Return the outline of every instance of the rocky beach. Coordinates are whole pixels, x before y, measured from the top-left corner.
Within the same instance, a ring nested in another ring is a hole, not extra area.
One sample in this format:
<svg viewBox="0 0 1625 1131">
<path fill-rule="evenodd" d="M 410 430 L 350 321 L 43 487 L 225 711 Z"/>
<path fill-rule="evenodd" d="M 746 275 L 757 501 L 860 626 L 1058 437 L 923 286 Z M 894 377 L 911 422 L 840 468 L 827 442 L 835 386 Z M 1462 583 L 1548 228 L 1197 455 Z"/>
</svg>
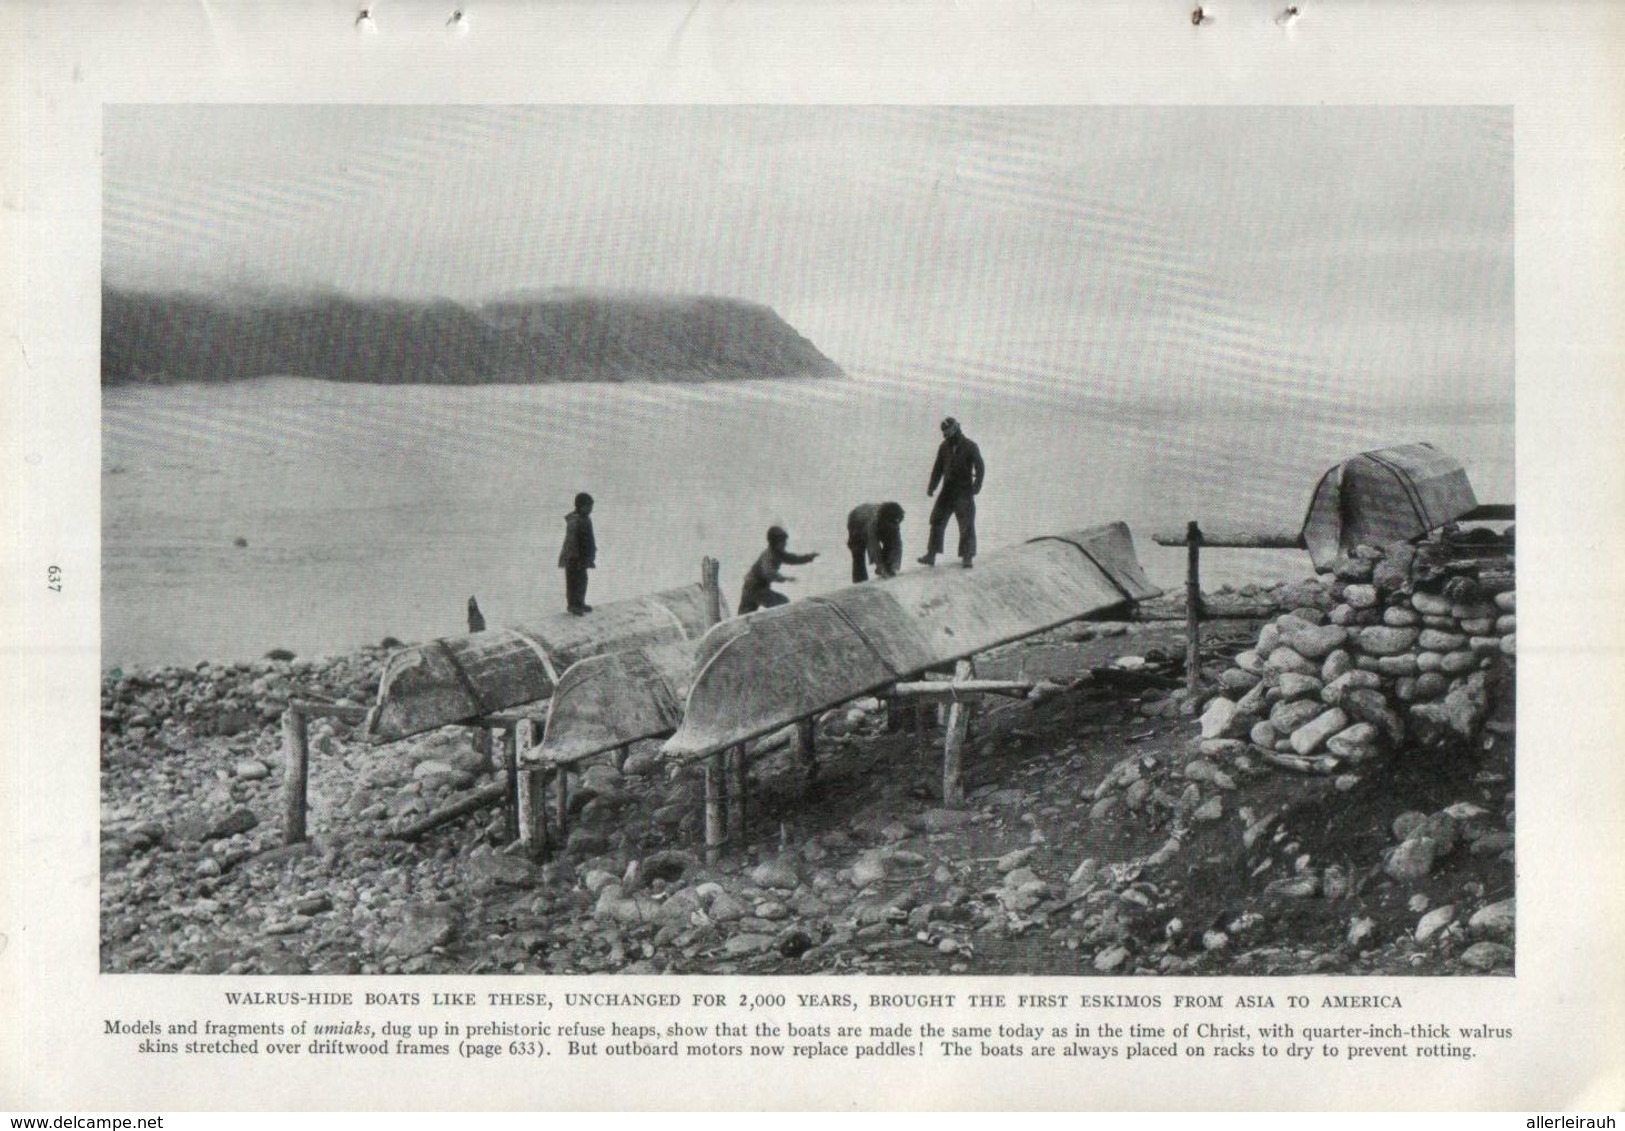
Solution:
<svg viewBox="0 0 1625 1131">
<path fill-rule="evenodd" d="M 291 698 L 366 706 L 393 641 L 346 656 L 106 672 L 102 692 L 101 949 L 104 972 L 312 974 L 419 973 L 1510 974 L 1514 923 L 1515 596 L 1510 580 L 1459 582 L 1396 547 L 1363 547 L 1321 578 L 1206 594 L 1207 608 L 1228 615 L 1204 625 L 1202 694 L 1185 694 L 1183 603 L 1163 598 L 1126 621 L 1080 623 L 979 658 L 979 674 L 1036 681 L 1032 696 L 977 713 L 966 763 L 967 805 L 941 805 L 941 731 L 928 716 L 889 719 L 881 700 L 858 700 L 819 719 L 816 778 L 786 751 L 756 759 L 747 844 L 714 865 L 705 862 L 699 771 L 667 765 L 652 742 L 576 777 L 568 839 L 539 864 L 522 854 L 498 805 L 405 840 L 396 834 L 423 815 L 502 777 L 462 727 L 379 747 L 332 719 L 310 723 L 310 842 L 282 844 L 282 713 Z"/>
</svg>

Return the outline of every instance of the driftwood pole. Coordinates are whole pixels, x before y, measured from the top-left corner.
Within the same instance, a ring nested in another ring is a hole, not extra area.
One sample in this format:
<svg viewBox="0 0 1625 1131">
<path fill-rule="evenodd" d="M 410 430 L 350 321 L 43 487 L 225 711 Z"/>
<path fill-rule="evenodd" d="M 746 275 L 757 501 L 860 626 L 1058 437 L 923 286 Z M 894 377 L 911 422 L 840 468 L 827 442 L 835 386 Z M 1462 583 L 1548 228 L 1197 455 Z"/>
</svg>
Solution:
<svg viewBox="0 0 1625 1131">
<path fill-rule="evenodd" d="M 533 766 L 519 769 L 517 780 L 517 806 L 519 825 L 519 838 L 529 858 L 539 861 L 547 857 L 547 842 L 545 782 L 546 768 Z M 516 723 L 514 729 L 514 758 L 516 765 L 535 744 L 535 726 L 533 720 L 523 719 Z"/>
<path fill-rule="evenodd" d="M 795 752 L 806 773 L 807 782 L 809 786 L 816 781 L 818 772 L 816 745 L 816 724 L 814 719 L 810 718 L 799 721 L 796 725 L 795 736 Z"/>
<path fill-rule="evenodd" d="M 737 851 L 742 850 L 745 839 L 745 826 L 747 818 L 747 800 L 749 789 L 747 745 L 741 744 L 732 748 L 729 760 L 729 765 L 732 779 L 730 792 L 731 798 L 728 813 L 729 839 Z"/>
<path fill-rule="evenodd" d="M 308 773 L 308 747 L 305 715 L 297 706 L 291 705 L 283 712 L 282 721 L 284 765 L 284 843 L 290 845 L 304 842 L 307 838 L 306 821 Z"/>
<path fill-rule="evenodd" d="M 499 732 L 503 755 L 503 766 L 507 800 L 505 808 L 508 835 L 510 842 L 521 838 L 522 818 L 519 807 L 518 722 Z"/>
<path fill-rule="evenodd" d="M 944 747 L 943 780 L 943 798 L 945 807 L 956 807 L 964 802 L 963 775 L 963 754 L 968 735 L 970 717 L 974 699 L 955 699 L 949 708 Z M 969 679 L 974 673 L 974 663 L 967 659 L 956 663 L 954 675 L 955 683 Z"/>
<path fill-rule="evenodd" d="M 1199 574 L 1200 548 L 1204 537 L 1197 522 L 1193 520 L 1188 523 L 1186 534 L 1187 557 L 1186 601 L 1187 605 L 1186 680 L 1186 691 L 1193 699 L 1198 692 L 1200 677 L 1200 629 L 1202 614 L 1202 603 Z"/>
<path fill-rule="evenodd" d="M 719 750 L 707 758 L 704 767 L 705 846 L 707 862 L 714 863 L 720 859 L 727 837 L 727 753 Z M 706 596 L 704 603 L 711 625 L 719 624 L 724 616 L 719 577 L 720 564 L 717 560 L 708 556 L 701 559 L 701 584 Z"/>
</svg>

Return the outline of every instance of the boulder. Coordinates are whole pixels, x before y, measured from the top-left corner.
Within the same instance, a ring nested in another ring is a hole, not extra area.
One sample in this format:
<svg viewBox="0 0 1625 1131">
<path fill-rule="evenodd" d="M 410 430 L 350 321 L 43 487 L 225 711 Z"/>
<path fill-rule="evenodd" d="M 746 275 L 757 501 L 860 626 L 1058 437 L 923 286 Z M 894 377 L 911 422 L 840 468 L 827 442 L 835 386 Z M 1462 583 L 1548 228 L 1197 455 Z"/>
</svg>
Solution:
<svg viewBox="0 0 1625 1131">
<path fill-rule="evenodd" d="M 1290 735 L 1302 726 L 1319 716 L 1325 709 L 1324 705 L 1315 701 L 1302 700 L 1278 703 L 1270 712 L 1269 721 L 1281 735 Z"/>
<path fill-rule="evenodd" d="M 1290 737 L 1292 748 L 1299 755 L 1306 756 L 1314 752 L 1332 736 L 1348 726 L 1349 719 L 1341 709 L 1334 707 L 1323 711 L 1312 720 L 1293 731 Z"/>
<path fill-rule="evenodd" d="M 1436 748 L 1467 744 L 1476 738 L 1488 712 L 1488 700 L 1481 681 L 1451 690 L 1442 700 L 1415 704 L 1409 708 L 1407 716 L 1411 730 L 1417 741 L 1425 747 Z"/>
<path fill-rule="evenodd" d="M 1374 673 L 1356 669 L 1347 672 L 1326 684 L 1321 693 L 1321 700 L 1329 706 L 1340 706 L 1345 695 L 1350 691 L 1362 688 L 1375 690 L 1381 688 L 1381 678 Z"/>
<path fill-rule="evenodd" d="M 1417 643 L 1418 633 L 1415 628 L 1399 628 L 1381 625 L 1361 629 L 1354 639 L 1355 647 L 1367 656 L 1381 657 L 1396 656 L 1409 650 Z"/>
<path fill-rule="evenodd" d="M 1382 617 L 1382 624 L 1392 627 L 1413 627 L 1419 624 L 1421 620 L 1420 615 L 1406 605 L 1390 605 L 1383 610 Z"/>
<path fill-rule="evenodd" d="M 1341 558 L 1334 566 L 1333 571 L 1336 577 L 1347 582 L 1361 583 L 1368 582 L 1372 579 L 1374 563 L 1369 560 L 1352 557 Z"/>
<path fill-rule="evenodd" d="M 1210 700 L 1201 717 L 1200 724 L 1202 737 L 1209 739 L 1224 736 L 1236 714 L 1236 703 L 1220 695 Z"/>
<path fill-rule="evenodd" d="M 1273 723 L 1266 720 L 1254 725 L 1249 734 L 1250 741 L 1256 745 L 1269 749 L 1273 748 L 1275 744 L 1282 736 Z"/>
<path fill-rule="evenodd" d="M 1512 937 L 1515 930 L 1515 911 L 1516 899 L 1513 897 L 1481 908 L 1470 917 L 1467 928 L 1475 934 L 1486 935 L 1504 939 Z"/>
<path fill-rule="evenodd" d="M 1447 904 L 1430 911 L 1423 915 L 1415 928 L 1414 937 L 1419 944 L 1427 941 L 1455 921 L 1456 915 L 1456 908 L 1454 904 Z"/>
<path fill-rule="evenodd" d="M 1382 734 L 1373 724 L 1361 722 L 1347 727 L 1326 740 L 1327 749 L 1333 754 L 1352 762 L 1368 761 L 1380 753 Z"/>
<path fill-rule="evenodd" d="M 1221 673 L 1219 681 L 1221 688 L 1227 692 L 1238 696 L 1248 691 L 1259 682 L 1260 678 L 1258 674 L 1251 673 L 1239 667 L 1231 667 Z"/>
<path fill-rule="evenodd" d="M 1343 594 L 1343 603 L 1355 610 L 1371 609 L 1379 605 L 1380 597 L 1375 586 L 1368 584 L 1354 584 L 1347 587 Z"/>
<path fill-rule="evenodd" d="M 1288 645 L 1281 645 L 1271 652 L 1266 663 L 1267 672 L 1283 673 L 1294 672 L 1313 676 L 1319 674 L 1319 666 L 1301 655 Z"/>
<path fill-rule="evenodd" d="M 1318 696 L 1324 686 L 1320 678 L 1295 672 L 1285 672 L 1276 678 L 1276 689 L 1279 693 L 1279 699 L 1288 701 Z"/>
<path fill-rule="evenodd" d="M 1465 646 L 1467 638 L 1463 635 L 1430 628 L 1425 628 L 1420 631 L 1416 641 L 1418 647 L 1426 652 L 1445 653 L 1460 649 Z"/>
<path fill-rule="evenodd" d="M 1354 669 L 1354 658 L 1346 649 L 1340 648 L 1330 653 L 1325 659 L 1322 664 L 1320 676 L 1324 683 L 1329 683 L 1346 673 Z"/>
<path fill-rule="evenodd" d="M 1249 649 L 1238 654 L 1234 659 L 1235 666 L 1250 675 L 1261 676 L 1265 673 L 1264 658 L 1256 649 Z"/>
<path fill-rule="evenodd" d="M 1305 658 L 1314 661 L 1322 661 L 1334 651 L 1342 647 L 1348 636 L 1347 628 L 1329 623 L 1328 625 L 1307 627 L 1293 634 L 1289 643 L 1294 651 Z"/>
<path fill-rule="evenodd" d="M 1435 842 L 1425 837 L 1413 837 L 1390 851 L 1384 861 L 1384 872 L 1401 883 L 1414 883 L 1426 878 L 1433 868 L 1436 852 Z"/>
<path fill-rule="evenodd" d="M 1397 655 L 1374 657 L 1361 657 L 1362 661 L 1368 661 L 1370 665 L 1369 669 L 1381 675 L 1396 679 L 1405 676 L 1412 676 L 1419 674 L 1414 653 L 1404 653 Z"/>
<path fill-rule="evenodd" d="M 1386 699 L 1379 691 L 1367 688 L 1352 688 L 1343 695 L 1339 705 L 1353 721 L 1371 723 L 1379 729 L 1391 746 L 1398 747 L 1405 737 L 1405 725 L 1399 715 L 1390 708 Z"/>
<path fill-rule="evenodd" d="M 1437 673 L 1442 671 L 1442 665 L 1443 657 L 1440 653 L 1428 651 L 1418 652 L 1416 657 L 1418 673 Z"/>
<path fill-rule="evenodd" d="M 1516 603 L 1515 590 L 1510 590 L 1498 594 L 1494 597 L 1493 602 L 1498 611 L 1503 613 L 1512 614 L 1516 612 Z"/>
<path fill-rule="evenodd" d="M 1418 701 L 1426 701 L 1438 698 L 1446 693 L 1449 687 L 1449 679 L 1439 672 L 1425 672 L 1416 677 L 1414 689 L 1414 698 Z"/>
<path fill-rule="evenodd" d="M 1440 595 L 1421 592 L 1412 594 L 1411 601 L 1412 607 L 1418 612 L 1425 615 L 1440 616 L 1450 616 L 1453 603 L 1449 599 Z"/>
<path fill-rule="evenodd" d="M 1461 955 L 1460 960 L 1463 965 L 1479 971 L 1488 971 L 1497 967 L 1510 964 L 1513 958 L 1513 951 L 1503 944 L 1491 941 L 1481 941 L 1467 948 Z"/>
</svg>

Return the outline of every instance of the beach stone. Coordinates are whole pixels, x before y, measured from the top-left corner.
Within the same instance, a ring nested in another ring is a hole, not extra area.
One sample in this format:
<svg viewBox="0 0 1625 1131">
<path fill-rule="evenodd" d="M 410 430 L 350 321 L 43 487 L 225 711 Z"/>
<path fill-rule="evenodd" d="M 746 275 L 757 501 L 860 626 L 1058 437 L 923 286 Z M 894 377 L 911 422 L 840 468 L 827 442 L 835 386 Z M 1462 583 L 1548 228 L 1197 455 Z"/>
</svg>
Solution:
<svg viewBox="0 0 1625 1131">
<path fill-rule="evenodd" d="M 1255 649 L 1249 649 L 1238 654 L 1234 660 L 1236 667 L 1248 674 L 1261 677 L 1265 672 L 1264 657 Z"/>
<path fill-rule="evenodd" d="M 1142 778 L 1131 783 L 1123 793 L 1122 798 L 1124 806 L 1132 812 L 1137 812 L 1150 796 L 1153 788 L 1151 782 Z"/>
<path fill-rule="evenodd" d="M 1403 883 L 1412 883 L 1425 879 L 1432 869 L 1436 853 L 1436 843 L 1427 837 L 1412 837 L 1389 852 L 1384 864 L 1384 871 L 1392 878 Z"/>
<path fill-rule="evenodd" d="M 1455 921 L 1456 915 L 1456 908 L 1454 904 L 1447 904 L 1430 911 L 1423 915 L 1415 928 L 1414 937 L 1419 944 L 1427 941 Z"/>
<path fill-rule="evenodd" d="M 1370 663 L 1370 669 L 1380 675 L 1396 678 L 1418 674 L 1414 653 L 1404 653 L 1398 655 L 1362 658 Z"/>
<path fill-rule="evenodd" d="M 1416 642 L 1418 647 L 1423 651 L 1437 653 L 1445 653 L 1460 649 L 1466 644 L 1466 637 L 1460 634 L 1447 632 L 1430 628 L 1424 628 L 1419 633 Z"/>
<path fill-rule="evenodd" d="M 1492 617 L 1462 619 L 1459 623 L 1462 631 L 1471 637 L 1485 636 L 1495 632 L 1497 618 Z"/>
<path fill-rule="evenodd" d="M 1305 658 L 1288 645 L 1282 645 L 1271 652 L 1266 664 L 1267 671 L 1280 673 L 1293 672 L 1314 676 L 1319 673 L 1319 666 Z"/>
<path fill-rule="evenodd" d="M 758 864 L 750 873 L 752 881 L 760 887 L 787 890 L 793 890 L 800 884 L 800 878 L 793 862 L 780 858 Z"/>
<path fill-rule="evenodd" d="M 1333 754 L 1352 762 L 1366 761 L 1378 755 L 1382 736 L 1378 728 L 1369 723 L 1359 722 L 1347 727 L 1327 740 L 1327 749 Z"/>
<path fill-rule="evenodd" d="M 1319 702 L 1300 700 L 1279 703 L 1271 710 L 1269 721 L 1281 735 L 1289 735 L 1321 714 L 1326 708 Z"/>
<path fill-rule="evenodd" d="M 533 887 L 537 878 L 536 869 L 527 861 L 518 857 L 494 854 L 485 854 L 468 858 L 465 865 L 468 875 L 476 881 L 484 881 L 492 885 L 519 888 Z"/>
<path fill-rule="evenodd" d="M 1099 952 L 1093 962 L 1093 966 L 1096 971 L 1102 973 L 1110 973 L 1122 967 L 1129 957 L 1129 951 L 1123 945 L 1115 945 Z"/>
<path fill-rule="evenodd" d="M 1239 757 L 1247 752 L 1247 742 L 1237 739 L 1222 738 L 1202 740 L 1199 746 L 1200 755 L 1204 758 L 1217 761 Z"/>
<path fill-rule="evenodd" d="M 1442 654 L 1435 652 L 1424 651 L 1416 654 L 1418 672 L 1423 674 L 1430 673 L 1436 673 L 1441 671 L 1443 658 Z"/>
<path fill-rule="evenodd" d="M 1510 634 L 1501 638 L 1500 643 L 1500 650 L 1502 654 L 1510 657 L 1516 655 L 1515 636 Z"/>
<path fill-rule="evenodd" d="M 1485 934 L 1500 938 L 1510 938 L 1515 930 L 1515 915 L 1516 897 L 1484 906 L 1472 915 L 1468 922 L 1468 929 L 1477 934 Z"/>
<path fill-rule="evenodd" d="M 937 808 L 932 808 L 921 813 L 913 820 L 917 826 L 928 833 L 943 832 L 962 827 L 973 822 L 976 817 L 971 811 Z"/>
<path fill-rule="evenodd" d="M 1356 636 L 1354 642 L 1358 650 L 1369 656 L 1383 657 L 1399 655 L 1416 645 L 1418 635 L 1417 630 L 1410 628 L 1397 628 L 1379 625 L 1362 629 Z"/>
<path fill-rule="evenodd" d="M 1294 672 L 1281 673 L 1276 682 L 1276 688 L 1279 692 L 1279 699 L 1288 701 L 1318 696 L 1324 685 L 1317 677 Z"/>
<path fill-rule="evenodd" d="M 259 818 L 252 811 L 245 808 L 239 808 L 231 812 L 208 828 L 200 839 L 207 840 L 226 839 L 239 834 L 248 832 L 259 824 Z"/>
<path fill-rule="evenodd" d="M 1210 739 L 1224 736 L 1236 714 L 1236 703 L 1220 695 L 1209 702 L 1201 717 L 1200 724 L 1202 737 Z"/>
<path fill-rule="evenodd" d="M 883 854 L 871 851 L 863 854 L 855 860 L 851 868 L 852 882 L 856 887 L 863 888 L 884 879 L 888 872 L 888 862 Z"/>
<path fill-rule="evenodd" d="M 1471 651 L 1466 649 L 1448 653 L 1443 656 L 1440 663 L 1440 670 L 1446 675 L 1460 675 L 1475 670 L 1477 666 L 1477 656 Z"/>
<path fill-rule="evenodd" d="M 1281 636 L 1281 643 L 1290 645 L 1298 634 L 1316 627 L 1319 622 L 1306 619 L 1295 612 L 1289 612 L 1276 618 L 1274 623 Z"/>
<path fill-rule="evenodd" d="M 1123 798 L 1121 794 L 1111 793 L 1095 801 L 1089 810 L 1089 817 L 1092 822 L 1107 820 L 1119 809 L 1123 807 Z"/>
<path fill-rule="evenodd" d="M 1324 583 L 1315 579 L 1304 579 L 1281 586 L 1277 593 L 1277 599 L 1281 607 L 1288 608 L 1310 607 L 1326 609 L 1330 607 L 1330 596 Z"/>
<path fill-rule="evenodd" d="M 1498 594 L 1493 598 L 1493 602 L 1498 611 L 1509 614 L 1516 613 L 1516 597 L 1515 590 L 1509 590 Z"/>
<path fill-rule="evenodd" d="M 1293 608 L 1288 611 L 1291 616 L 1309 626 L 1319 626 L 1326 623 L 1326 613 L 1318 607 L 1307 605 Z"/>
<path fill-rule="evenodd" d="M 1312 897 L 1319 893 L 1319 877 L 1312 873 L 1305 875 L 1300 875 L 1275 879 L 1266 885 L 1263 893 L 1265 897 L 1299 899 Z"/>
<path fill-rule="evenodd" d="M 1377 590 L 1373 585 L 1365 584 L 1356 584 L 1347 586 L 1343 593 L 1343 603 L 1355 610 L 1371 609 L 1377 606 L 1380 600 Z"/>
<path fill-rule="evenodd" d="M 1336 562 L 1333 568 L 1333 572 L 1336 577 L 1347 582 L 1360 583 L 1368 582 L 1372 579 L 1374 562 L 1370 560 L 1353 557 L 1345 557 Z"/>
<path fill-rule="evenodd" d="M 1513 957 L 1513 951 L 1503 944 L 1491 941 L 1481 941 L 1470 946 L 1460 955 L 1461 964 L 1480 971 L 1488 971 L 1496 967 L 1510 964 Z"/>
<path fill-rule="evenodd" d="M 707 914 L 714 921 L 720 923 L 738 922 L 746 916 L 748 909 L 734 894 L 725 890 L 720 890 L 711 897 L 707 907 Z"/>
<path fill-rule="evenodd" d="M 1332 706 L 1340 706 L 1342 699 L 1349 691 L 1362 688 L 1377 689 L 1381 687 L 1382 681 L 1377 674 L 1354 668 L 1343 673 L 1325 684 L 1320 695 L 1321 701 Z"/>
<path fill-rule="evenodd" d="M 1476 736 L 1488 712 L 1487 697 L 1480 684 L 1451 690 L 1441 701 L 1411 705 L 1407 716 L 1412 731 L 1420 744 L 1430 748 L 1469 742 Z"/>
<path fill-rule="evenodd" d="M 1411 604 L 1414 609 L 1425 616 L 1450 616 L 1453 604 L 1449 598 L 1438 595 L 1421 592 L 1412 594 Z"/>
<path fill-rule="evenodd" d="M 1493 630 L 1495 634 L 1503 636 L 1515 633 L 1516 627 L 1516 616 L 1512 614 L 1504 614 L 1496 619 Z"/>
<path fill-rule="evenodd" d="M 1398 815 L 1391 824 L 1391 830 L 1395 840 L 1401 842 L 1409 839 L 1423 827 L 1427 820 L 1427 814 L 1414 810 L 1408 810 Z"/>
<path fill-rule="evenodd" d="M 1499 652 L 1501 638 L 1494 636 L 1474 636 L 1469 639 L 1469 648 L 1475 656 L 1483 656 Z"/>
<path fill-rule="evenodd" d="M 1414 689 L 1414 698 L 1419 701 L 1426 701 L 1438 698 L 1446 693 L 1449 688 L 1449 679 L 1440 672 L 1424 672 L 1416 677 Z"/>
<path fill-rule="evenodd" d="M 1291 648 L 1306 659 L 1318 662 L 1322 661 L 1334 651 L 1342 647 L 1348 639 L 1348 631 L 1344 627 L 1332 624 L 1307 628 L 1294 634 L 1291 641 Z"/>
<path fill-rule="evenodd" d="M 1491 601 L 1472 601 L 1453 604 L 1449 614 L 1459 621 L 1463 621 L 1486 618 L 1493 619 L 1501 610 Z"/>
<path fill-rule="evenodd" d="M 1221 673 L 1219 680 L 1220 687 L 1228 693 L 1239 696 L 1249 690 L 1259 682 L 1260 676 L 1246 671 L 1238 667 L 1230 667 Z"/>
<path fill-rule="evenodd" d="M 1273 651 L 1280 646 L 1283 641 L 1281 630 L 1274 621 L 1263 624 L 1256 643 L 1255 653 L 1263 660 L 1267 660 Z"/>
<path fill-rule="evenodd" d="M 1329 683 L 1355 668 L 1354 659 L 1350 652 L 1342 647 L 1330 653 L 1322 663 L 1320 677 L 1324 683 Z"/>
<path fill-rule="evenodd" d="M 1404 703 L 1415 701 L 1416 678 L 1409 676 L 1404 676 L 1397 679 L 1392 690 L 1393 697 Z"/>
<path fill-rule="evenodd" d="M 233 767 L 233 775 L 242 780 L 251 781 L 262 780 L 270 776 L 269 767 L 263 762 L 256 759 L 244 759 L 235 763 Z"/>
<path fill-rule="evenodd" d="M 1387 626 L 1394 627 L 1415 627 L 1421 622 L 1421 616 L 1412 609 L 1404 605 L 1389 605 L 1382 612 L 1382 623 Z"/>
<path fill-rule="evenodd" d="M 1334 707 L 1324 711 L 1315 718 L 1292 732 L 1291 737 L 1292 748 L 1298 754 L 1306 756 L 1314 752 L 1328 739 L 1348 726 L 1349 722 L 1347 715 L 1340 708 Z"/>
<path fill-rule="evenodd" d="M 1359 611 L 1346 604 L 1339 603 L 1331 609 L 1327 619 L 1333 625 L 1346 628 L 1356 624 Z"/>
<path fill-rule="evenodd" d="M 410 958 L 425 954 L 450 942 L 455 935 L 458 924 L 457 912 L 448 904 L 414 904 L 407 908 L 405 920 L 392 936 L 386 948 L 390 953 L 401 958 Z"/>
<path fill-rule="evenodd" d="M 1321 878 L 1321 894 L 1323 898 L 1332 901 L 1342 899 L 1348 895 L 1350 888 L 1349 880 L 1347 874 L 1342 867 L 1335 864 L 1328 866 L 1323 872 Z"/>
<path fill-rule="evenodd" d="M 1236 702 L 1237 716 L 1233 723 L 1243 717 L 1254 718 L 1263 711 L 1266 703 L 1267 689 L 1267 681 L 1261 681 Z"/>
<path fill-rule="evenodd" d="M 1282 736 L 1273 723 L 1266 720 L 1254 725 L 1249 734 L 1250 741 L 1256 745 L 1271 749 Z"/>
<path fill-rule="evenodd" d="M 1192 814 L 1192 820 L 1198 822 L 1208 822 L 1220 819 L 1223 814 L 1223 804 L 1220 796 L 1215 795 L 1204 802 L 1195 809 Z"/>
<path fill-rule="evenodd" d="M 1349 717 L 1355 721 L 1371 723 L 1381 730 L 1389 743 L 1396 748 L 1403 741 L 1405 733 L 1404 723 L 1400 716 L 1390 708 L 1385 696 L 1379 691 L 1367 688 L 1352 688 L 1343 695 L 1339 704 Z"/>
<path fill-rule="evenodd" d="M 1416 837 L 1423 837 L 1433 840 L 1436 846 L 1436 855 L 1443 856 L 1451 852 L 1457 842 L 1458 830 L 1457 821 L 1446 812 L 1440 811 L 1427 816 L 1421 825 L 1411 836 Z"/>
</svg>

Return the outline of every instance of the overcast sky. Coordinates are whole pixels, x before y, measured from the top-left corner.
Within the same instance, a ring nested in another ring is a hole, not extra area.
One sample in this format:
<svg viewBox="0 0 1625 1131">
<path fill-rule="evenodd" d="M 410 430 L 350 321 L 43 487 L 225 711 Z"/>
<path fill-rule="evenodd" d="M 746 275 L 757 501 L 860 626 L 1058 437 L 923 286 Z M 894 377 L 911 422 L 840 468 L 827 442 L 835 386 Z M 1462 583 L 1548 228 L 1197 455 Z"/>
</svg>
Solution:
<svg viewBox="0 0 1625 1131">
<path fill-rule="evenodd" d="M 105 118 L 104 270 L 110 283 L 183 288 L 313 286 L 358 293 L 479 299 L 530 289 L 577 287 L 730 294 L 768 303 L 842 365 L 857 373 L 926 364 L 1046 372 L 1189 389 L 1343 384 L 1361 394 L 1510 400 L 1512 387 L 1512 129 L 1508 108 L 765 108 L 109 106 Z"/>
</svg>

